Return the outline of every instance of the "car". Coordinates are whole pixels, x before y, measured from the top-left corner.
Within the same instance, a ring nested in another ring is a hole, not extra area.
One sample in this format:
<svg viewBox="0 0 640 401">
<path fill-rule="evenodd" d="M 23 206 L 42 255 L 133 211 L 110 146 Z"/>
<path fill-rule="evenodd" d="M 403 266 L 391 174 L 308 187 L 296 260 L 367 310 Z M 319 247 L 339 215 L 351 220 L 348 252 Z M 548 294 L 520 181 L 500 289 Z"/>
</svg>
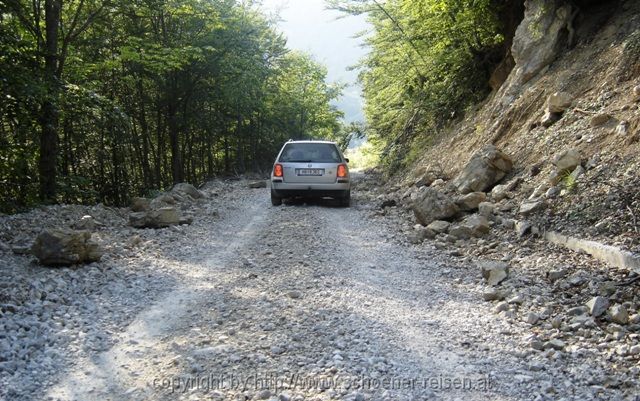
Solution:
<svg viewBox="0 0 640 401">
<path fill-rule="evenodd" d="M 283 199 L 299 197 L 306 198 L 322 198 L 329 197 L 339 201 L 341 206 L 349 207 L 351 198 L 351 185 L 348 162 L 336 143 L 331 141 L 295 140 L 290 140 L 283 145 L 274 163 L 270 180 L 271 196 L 271 202 L 274 207 L 282 204 Z"/>
</svg>

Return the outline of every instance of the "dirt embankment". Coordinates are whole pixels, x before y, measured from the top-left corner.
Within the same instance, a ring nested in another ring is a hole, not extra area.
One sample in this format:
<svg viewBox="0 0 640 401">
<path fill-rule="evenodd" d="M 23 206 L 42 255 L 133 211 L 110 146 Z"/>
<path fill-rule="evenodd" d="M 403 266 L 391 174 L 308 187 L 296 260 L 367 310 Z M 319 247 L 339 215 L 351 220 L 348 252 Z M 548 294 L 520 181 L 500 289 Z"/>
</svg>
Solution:
<svg viewBox="0 0 640 401">
<path fill-rule="evenodd" d="M 520 57 L 516 53 L 516 65 L 505 82 L 484 104 L 468 112 L 465 118 L 425 151 L 423 156 L 406 175 L 398 197 L 427 174 L 435 174 L 446 181 L 455 178 L 472 156 L 487 144 L 494 144 L 514 160 L 514 169 L 501 183 L 517 180 L 508 197 L 497 206 L 519 220 L 518 207 L 526 200 L 552 189 L 544 199 L 544 206 L 525 218 L 542 230 L 556 230 L 564 233 L 597 240 L 636 252 L 640 252 L 640 194 L 638 190 L 640 165 L 640 33 L 640 2 L 632 1 L 597 2 L 578 1 L 579 8 L 573 8 L 567 26 L 549 22 L 549 26 L 559 26 L 557 30 L 543 32 L 542 39 L 536 42 L 532 32 L 545 22 L 544 9 L 536 9 L 534 0 L 527 2 L 528 9 L 514 40 L 514 51 L 519 48 Z M 557 178 L 553 177 L 553 159 L 556 154 L 573 148 L 579 152 L 583 171 L 576 177 L 569 177 L 569 171 Z M 568 104 L 554 113 L 549 113 L 548 98 L 558 93 L 568 98 Z M 560 18 L 563 2 L 556 2 L 559 10 L 547 10 L 549 20 Z M 535 63 L 539 71 L 523 79 L 523 72 Z M 542 50 L 549 52 L 548 62 L 539 59 Z M 571 41 L 566 37 L 571 31 Z"/>
</svg>

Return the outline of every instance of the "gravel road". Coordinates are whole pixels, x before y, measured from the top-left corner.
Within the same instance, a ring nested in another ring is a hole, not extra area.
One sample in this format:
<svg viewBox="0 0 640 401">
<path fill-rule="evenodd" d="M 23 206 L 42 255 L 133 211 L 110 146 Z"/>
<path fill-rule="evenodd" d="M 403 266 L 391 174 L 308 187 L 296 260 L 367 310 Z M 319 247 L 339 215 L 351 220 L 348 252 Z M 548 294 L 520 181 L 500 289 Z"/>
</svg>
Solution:
<svg viewBox="0 0 640 401">
<path fill-rule="evenodd" d="M 545 355 L 521 348 L 530 333 L 524 325 L 512 325 L 493 312 L 490 303 L 481 302 L 478 270 L 436 249 L 408 245 L 384 218 L 372 218 L 372 207 L 359 199 L 356 190 L 352 208 L 340 208 L 327 204 L 294 204 L 271 208 L 267 192 L 237 184 L 218 188 L 199 208 L 207 211 L 214 202 L 219 212 L 197 219 L 192 226 L 159 231 L 145 230 L 140 234 L 154 251 L 141 250 L 133 256 L 125 256 L 79 270 L 66 271 L 83 277 L 93 270 L 104 272 L 105 266 L 146 266 L 134 282 L 104 280 L 74 297 L 87 297 L 100 306 L 100 295 L 121 291 L 115 299 L 105 298 L 107 307 L 88 309 L 78 306 L 78 322 L 69 329 L 89 333 L 90 338 L 110 333 L 99 348 L 55 343 L 31 356 L 32 363 L 2 371 L 0 397 L 9 400 L 47 399 L 74 400 L 439 400 L 591 399 L 597 397 L 597 390 L 575 382 L 575 376 L 589 367 L 550 349 Z M 42 371 L 38 364 L 53 348 L 58 354 Z M 130 305 L 127 309 L 113 301 L 124 298 Z M 97 320 L 103 331 L 89 330 Z M 60 274 L 48 269 L 46 274 Z"/>
</svg>

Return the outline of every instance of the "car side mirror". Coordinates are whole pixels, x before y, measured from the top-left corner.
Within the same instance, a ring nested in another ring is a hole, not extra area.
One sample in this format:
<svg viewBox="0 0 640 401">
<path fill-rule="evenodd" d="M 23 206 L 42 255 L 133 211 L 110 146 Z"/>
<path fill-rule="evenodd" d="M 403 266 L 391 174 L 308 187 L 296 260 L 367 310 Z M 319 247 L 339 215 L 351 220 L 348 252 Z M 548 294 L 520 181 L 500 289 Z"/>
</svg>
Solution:
<svg viewBox="0 0 640 401">
<path fill-rule="evenodd" d="M 345 160 L 348 164 L 350 162 L 349 158 L 345 158 Z"/>
</svg>

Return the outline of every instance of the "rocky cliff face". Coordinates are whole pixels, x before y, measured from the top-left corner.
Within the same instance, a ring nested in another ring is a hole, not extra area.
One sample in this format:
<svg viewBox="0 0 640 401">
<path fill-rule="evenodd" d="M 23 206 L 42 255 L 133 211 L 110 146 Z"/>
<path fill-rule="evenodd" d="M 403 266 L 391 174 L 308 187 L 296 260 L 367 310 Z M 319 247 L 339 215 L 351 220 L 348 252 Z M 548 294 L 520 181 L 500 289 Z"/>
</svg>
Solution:
<svg viewBox="0 0 640 401">
<path fill-rule="evenodd" d="M 445 183 L 437 183 L 454 196 L 460 186 L 461 175 L 469 175 L 469 159 L 487 145 L 493 145 L 513 161 L 513 169 L 500 181 L 499 196 L 489 198 L 492 208 L 507 219 L 525 220 L 542 230 L 557 230 L 584 237 L 593 238 L 634 251 L 640 251 L 640 197 L 637 191 L 640 167 L 640 130 L 640 3 L 634 0 L 602 1 L 526 0 L 523 18 L 510 41 L 514 67 L 503 82 L 494 80 L 495 92 L 477 111 L 469 113 L 449 134 L 428 150 L 415 168 L 407 173 L 398 197 L 415 192 L 433 180 L 423 179 L 437 171 Z M 558 162 L 570 162 L 571 166 L 558 166 Z M 509 61 L 499 67 L 505 70 Z M 492 188 L 482 189 L 490 194 Z"/>
</svg>

